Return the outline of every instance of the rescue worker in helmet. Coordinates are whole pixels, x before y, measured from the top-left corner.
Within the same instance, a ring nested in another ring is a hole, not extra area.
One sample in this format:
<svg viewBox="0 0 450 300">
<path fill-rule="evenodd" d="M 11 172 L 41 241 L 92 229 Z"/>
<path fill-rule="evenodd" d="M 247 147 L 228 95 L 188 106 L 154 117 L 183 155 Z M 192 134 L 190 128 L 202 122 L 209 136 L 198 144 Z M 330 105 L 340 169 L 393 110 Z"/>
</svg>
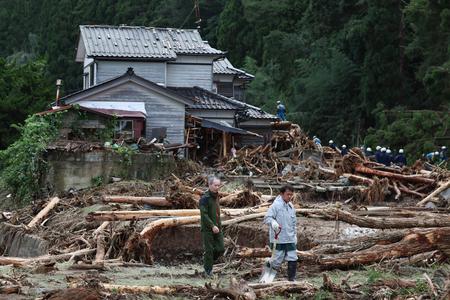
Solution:
<svg viewBox="0 0 450 300">
<path fill-rule="evenodd" d="M 447 160 L 446 151 L 446 146 L 442 146 L 442 151 L 440 153 L 439 162 L 442 162 L 443 160 Z"/>
<path fill-rule="evenodd" d="M 277 101 L 277 115 L 282 121 L 286 121 L 285 115 L 286 111 L 285 107 L 284 106 L 281 102 L 282 101 Z"/>
<path fill-rule="evenodd" d="M 333 140 L 330 140 L 329 142 L 329 146 L 327 147 L 329 147 L 335 151 L 336 151 L 336 148 L 334 144 L 333 145 Z"/>
<path fill-rule="evenodd" d="M 375 159 L 377 163 L 381 163 L 380 157 L 381 153 L 381 148 L 380 146 L 376 146 L 376 151 L 374 155 L 375 157 Z"/>
<path fill-rule="evenodd" d="M 321 147 L 321 142 L 319 138 L 316 137 L 318 136 L 313 136 L 313 141 L 316 145 L 317 147 Z"/>
<path fill-rule="evenodd" d="M 406 165 L 407 165 L 407 161 L 406 156 L 402 153 L 404 152 L 402 148 L 401 150 L 400 148 L 399 153 L 394 159 L 394 162 L 397 166 L 402 167 Z"/>
<path fill-rule="evenodd" d="M 349 150 L 346 148 L 346 145 L 342 145 L 341 156 L 342 157 L 346 155 L 346 153 L 347 155 Z"/>
<path fill-rule="evenodd" d="M 432 152 L 426 155 L 425 157 L 425 161 L 430 164 L 433 165 L 438 161 L 439 157 L 439 153 L 437 150 L 436 152 Z"/>
<path fill-rule="evenodd" d="M 392 155 L 391 154 L 391 150 L 389 149 L 386 150 L 387 158 L 387 166 L 390 166 L 394 159 Z"/>
<path fill-rule="evenodd" d="M 372 156 L 371 152 L 372 150 L 369 146 L 366 150 L 365 156 L 368 158 L 370 158 Z"/>
<path fill-rule="evenodd" d="M 380 150 L 381 152 L 379 156 L 379 161 L 376 162 L 383 164 L 387 166 L 389 166 L 388 161 L 388 156 L 386 152 L 386 148 L 384 147 L 383 146 Z"/>
</svg>

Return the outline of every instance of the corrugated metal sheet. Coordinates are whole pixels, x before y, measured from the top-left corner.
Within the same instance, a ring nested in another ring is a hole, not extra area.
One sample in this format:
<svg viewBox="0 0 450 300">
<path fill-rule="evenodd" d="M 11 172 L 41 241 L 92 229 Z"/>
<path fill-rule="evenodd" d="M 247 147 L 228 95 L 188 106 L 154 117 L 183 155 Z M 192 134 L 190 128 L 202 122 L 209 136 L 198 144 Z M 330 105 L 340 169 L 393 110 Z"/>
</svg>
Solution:
<svg viewBox="0 0 450 300">
<path fill-rule="evenodd" d="M 223 55 L 226 53 L 210 47 L 208 43 L 203 43 L 202 39 L 199 33 L 196 29 L 179 29 L 125 26 L 86 25 L 80 25 L 80 32 L 86 51 L 87 57 L 109 57 L 155 59 L 175 60 L 178 54 L 194 54 L 217 55 Z"/>
</svg>

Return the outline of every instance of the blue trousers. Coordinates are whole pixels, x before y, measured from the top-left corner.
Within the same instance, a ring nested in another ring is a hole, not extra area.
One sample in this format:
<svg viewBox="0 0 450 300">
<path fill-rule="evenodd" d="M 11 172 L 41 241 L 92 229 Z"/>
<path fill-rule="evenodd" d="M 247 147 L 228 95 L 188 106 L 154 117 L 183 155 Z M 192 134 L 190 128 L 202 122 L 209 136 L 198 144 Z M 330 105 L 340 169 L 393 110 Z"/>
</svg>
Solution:
<svg viewBox="0 0 450 300">
<path fill-rule="evenodd" d="M 279 113 L 276 115 L 284 121 L 286 121 L 286 119 L 284 115 L 284 113 Z"/>
</svg>

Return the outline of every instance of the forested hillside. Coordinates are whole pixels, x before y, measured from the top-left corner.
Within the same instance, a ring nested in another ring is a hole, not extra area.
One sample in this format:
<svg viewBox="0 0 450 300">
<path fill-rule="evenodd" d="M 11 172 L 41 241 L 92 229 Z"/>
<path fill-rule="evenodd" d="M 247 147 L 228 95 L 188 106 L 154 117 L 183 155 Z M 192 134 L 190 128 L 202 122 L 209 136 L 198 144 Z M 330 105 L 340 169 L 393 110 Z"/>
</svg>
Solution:
<svg viewBox="0 0 450 300">
<path fill-rule="evenodd" d="M 450 2 L 440 0 L 226 0 L 199 0 L 202 35 L 214 47 L 228 52 L 228 57 L 235 67 L 242 68 L 256 76 L 247 95 L 247 101 L 275 114 L 276 100 L 281 100 L 288 110 L 287 119 L 297 123 L 312 135 L 318 135 L 324 142 L 331 138 L 339 145 L 357 146 L 364 141 L 373 147 L 375 143 L 395 147 L 404 147 L 416 153 L 429 151 L 446 142 L 436 141 L 435 137 L 449 136 L 450 121 L 448 117 L 448 108 L 450 97 L 450 83 L 449 64 Z M 172 0 L 101 0 L 97 1 L 77 0 L 0 0 L 0 55 L 11 63 L 16 59 L 16 66 L 44 57 L 48 60 L 45 68 L 48 84 L 53 86 L 56 78 L 63 78 L 66 95 L 81 88 L 81 65 L 72 61 L 79 24 L 132 25 L 181 28 L 197 28 L 194 1 Z"/>
</svg>

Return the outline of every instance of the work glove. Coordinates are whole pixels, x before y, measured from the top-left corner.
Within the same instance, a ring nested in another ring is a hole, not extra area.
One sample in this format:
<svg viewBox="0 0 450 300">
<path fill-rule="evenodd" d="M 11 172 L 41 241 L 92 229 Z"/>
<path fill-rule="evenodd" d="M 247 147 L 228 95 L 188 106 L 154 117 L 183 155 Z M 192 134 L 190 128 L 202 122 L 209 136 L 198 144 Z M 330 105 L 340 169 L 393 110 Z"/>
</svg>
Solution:
<svg viewBox="0 0 450 300">
<path fill-rule="evenodd" d="M 294 240 L 295 242 L 295 244 L 297 244 L 298 239 L 296 235 Z"/>
<path fill-rule="evenodd" d="M 274 230 L 278 230 L 280 228 L 279 224 L 275 221 L 272 222 L 272 227 Z"/>
</svg>

